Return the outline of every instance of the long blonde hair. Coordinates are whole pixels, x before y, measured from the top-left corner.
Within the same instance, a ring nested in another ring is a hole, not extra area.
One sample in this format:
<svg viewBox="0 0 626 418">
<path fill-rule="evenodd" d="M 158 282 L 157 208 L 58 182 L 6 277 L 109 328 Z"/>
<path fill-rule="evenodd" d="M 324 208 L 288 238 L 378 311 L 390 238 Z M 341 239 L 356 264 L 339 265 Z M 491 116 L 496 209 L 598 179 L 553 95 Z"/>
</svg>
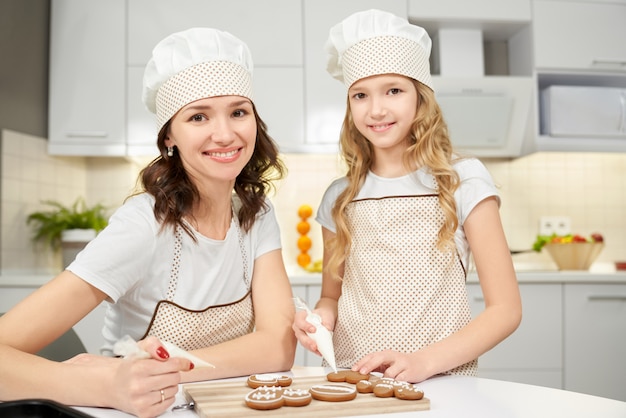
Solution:
<svg viewBox="0 0 626 418">
<path fill-rule="evenodd" d="M 460 184 L 459 176 L 452 166 L 455 157 L 447 127 L 440 108 L 431 89 L 416 80 L 412 80 L 417 92 L 416 114 L 412 126 L 411 134 L 407 139 L 408 145 L 403 155 L 403 165 L 409 170 L 417 165 L 418 168 L 424 167 L 435 179 L 437 184 L 438 200 L 446 220 L 438 232 L 437 248 L 441 251 L 452 251 L 454 247 L 454 234 L 458 226 L 454 193 Z M 326 269 L 334 278 L 340 278 L 339 269 L 351 247 L 352 238 L 347 222 L 346 209 L 358 193 L 373 162 L 373 149 L 371 144 L 357 129 L 352 118 L 349 98 L 340 136 L 340 144 L 341 154 L 346 164 L 348 184 L 346 188 L 338 197 L 332 209 L 332 215 L 336 228 L 336 236 L 327 243 L 331 255 L 326 265 Z"/>
</svg>

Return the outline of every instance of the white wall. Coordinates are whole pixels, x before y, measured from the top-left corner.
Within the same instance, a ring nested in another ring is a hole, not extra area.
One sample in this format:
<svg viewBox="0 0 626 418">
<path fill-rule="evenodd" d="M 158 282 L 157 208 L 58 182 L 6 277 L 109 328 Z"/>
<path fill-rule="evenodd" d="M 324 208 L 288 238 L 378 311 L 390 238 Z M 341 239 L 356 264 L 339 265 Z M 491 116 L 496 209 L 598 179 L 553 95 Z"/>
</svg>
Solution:
<svg viewBox="0 0 626 418">
<path fill-rule="evenodd" d="M 517 250 L 530 248 L 538 231 L 539 217 L 547 215 L 570 216 L 574 232 L 587 235 L 596 231 L 605 235 L 606 245 L 597 262 L 609 262 L 626 259 L 626 182 L 626 154 L 574 153 L 539 153 L 513 160 L 484 160 L 499 187 L 502 198 L 501 214 L 510 247 Z M 69 158 L 51 157 L 46 154 L 44 139 L 9 131 L 2 131 L 1 262 L 3 271 L 59 271 L 61 263 L 60 258 L 33 249 L 30 240 L 31 233 L 25 223 L 26 214 L 39 208 L 39 200 L 53 198 L 70 204 L 78 195 L 84 195 L 90 203 L 100 202 L 112 208 L 118 207 L 134 187 L 138 172 L 147 161 L 130 161 L 114 158 Z M 289 171 L 286 179 L 277 185 L 277 193 L 271 197 L 276 207 L 282 234 L 285 262 L 292 266 L 299 251 L 296 245 L 298 234 L 295 228 L 298 221 L 297 208 L 306 203 L 316 209 L 327 185 L 341 174 L 341 167 L 336 155 L 287 154 L 283 156 Z M 308 219 L 313 228 L 309 234 L 313 241 L 313 247 L 309 252 L 314 260 L 321 258 L 322 250 L 320 226 L 312 219 Z M 532 253 L 513 256 L 515 261 L 527 263 L 545 263 L 552 266 L 548 255 Z"/>
</svg>

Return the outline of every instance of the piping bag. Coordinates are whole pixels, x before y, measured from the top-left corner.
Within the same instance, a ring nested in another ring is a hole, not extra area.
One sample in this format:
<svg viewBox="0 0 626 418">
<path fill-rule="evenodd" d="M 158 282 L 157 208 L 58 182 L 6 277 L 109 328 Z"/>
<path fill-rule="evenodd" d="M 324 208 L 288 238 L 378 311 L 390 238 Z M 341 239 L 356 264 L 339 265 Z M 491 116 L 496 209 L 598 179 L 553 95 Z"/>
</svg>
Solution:
<svg viewBox="0 0 626 418">
<path fill-rule="evenodd" d="M 114 354 L 123 357 L 150 358 L 150 356 L 147 352 L 140 348 L 136 341 L 126 334 L 125 336 L 115 343 L 113 349 Z M 193 362 L 195 368 L 200 367 L 205 367 L 216 368 L 213 364 L 207 362 L 178 347 L 174 344 L 167 341 L 161 340 L 161 343 L 168 352 L 171 357 L 180 357 L 185 358 Z"/>
<path fill-rule="evenodd" d="M 307 312 L 306 321 L 310 323 L 316 327 L 316 333 L 307 333 L 307 335 L 315 341 L 319 351 L 323 357 L 333 370 L 335 372 L 337 372 L 334 349 L 332 338 L 332 334 L 322 323 L 321 317 L 317 314 L 311 312 L 311 311 L 304 301 L 299 297 L 294 297 L 293 299 L 296 310 L 304 310 Z"/>
</svg>

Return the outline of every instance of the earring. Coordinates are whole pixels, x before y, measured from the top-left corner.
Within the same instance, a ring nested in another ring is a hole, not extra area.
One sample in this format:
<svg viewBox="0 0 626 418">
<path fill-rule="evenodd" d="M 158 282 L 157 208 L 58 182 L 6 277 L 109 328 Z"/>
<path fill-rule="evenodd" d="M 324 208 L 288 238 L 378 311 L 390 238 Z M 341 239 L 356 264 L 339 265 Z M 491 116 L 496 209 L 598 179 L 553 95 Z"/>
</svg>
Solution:
<svg viewBox="0 0 626 418">
<path fill-rule="evenodd" d="M 167 156 L 169 157 L 173 157 L 174 154 L 173 147 L 168 147 L 167 150 Z"/>
</svg>

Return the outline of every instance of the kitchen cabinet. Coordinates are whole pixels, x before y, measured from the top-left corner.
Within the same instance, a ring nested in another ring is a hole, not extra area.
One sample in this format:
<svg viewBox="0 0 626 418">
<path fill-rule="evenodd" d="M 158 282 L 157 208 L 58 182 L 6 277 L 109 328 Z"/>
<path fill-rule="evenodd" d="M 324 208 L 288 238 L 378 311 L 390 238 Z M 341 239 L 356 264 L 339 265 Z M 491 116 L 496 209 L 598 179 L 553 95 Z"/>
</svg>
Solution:
<svg viewBox="0 0 626 418">
<path fill-rule="evenodd" d="M 626 3 L 589 1 L 547 0 L 535 0 L 533 14 L 535 67 L 540 70 L 545 69 L 599 71 L 618 71 L 626 73 L 626 43 L 621 40 L 626 39 Z"/>
<path fill-rule="evenodd" d="M 609 398 L 626 401 L 626 335 L 626 284 L 564 284 L 564 389 Z"/>
<path fill-rule="evenodd" d="M 521 324 L 513 334 L 491 350 L 479 358 L 478 371 L 479 377 L 490 378 L 557 388 L 562 388 L 562 358 L 563 354 L 562 335 L 562 284 L 534 284 L 520 284 L 520 289 L 523 307 L 523 316 Z M 479 284 L 467 284 L 468 295 L 473 318 L 484 309 L 484 301 Z"/>
<path fill-rule="evenodd" d="M 511 21 L 524 20 L 528 21 L 530 18 L 530 0 L 511 0 L 504 2 L 500 0 L 475 0 L 471 2 L 461 2 L 457 0 L 408 0 L 408 13 L 411 18 L 442 21 L 449 20 L 498 21 Z"/>
<path fill-rule="evenodd" d="M 547 125 L 542 119 L 548 116 L 541 99 L 542 92 L 552 86 L 577 86 L 626 88 L 626 44 L 617 40 L 626 38 L 626 1 L 610 1 L 533 0 L 533 57 L 536 76 L 536 86 L 534 90 L 533 115 L 532 121 L 536 139 L 528 151 L 583 152 L 626 152 L 626 141 L 618 138 L 603 137 L 599 135 L 579 136 L 550 136 L 542 127 Z"/>
<path fill-rule="evenodd" d="M 124 155 L 126 148 L 125 127 L 126 121 L 125 106 L 125 0 L 114 0 L 103 2 L 96 0 L 51 0 L 51 9 L 49 83 L 49 142 L 48 149 L 50 154 L 91 156 Z"/>
<path fill-rule="evenodd" d="M 292 284 L 293 297 L 299 297 L 306 302 L 312 310 L 319 299 L 321 292 L 321 285 L 301 284 Z M 303 347 L 298 342 L 294 364 L 295 366 L 320 366 L 322 363 L 322 358 L 314 354 Z"/>
</svg>

